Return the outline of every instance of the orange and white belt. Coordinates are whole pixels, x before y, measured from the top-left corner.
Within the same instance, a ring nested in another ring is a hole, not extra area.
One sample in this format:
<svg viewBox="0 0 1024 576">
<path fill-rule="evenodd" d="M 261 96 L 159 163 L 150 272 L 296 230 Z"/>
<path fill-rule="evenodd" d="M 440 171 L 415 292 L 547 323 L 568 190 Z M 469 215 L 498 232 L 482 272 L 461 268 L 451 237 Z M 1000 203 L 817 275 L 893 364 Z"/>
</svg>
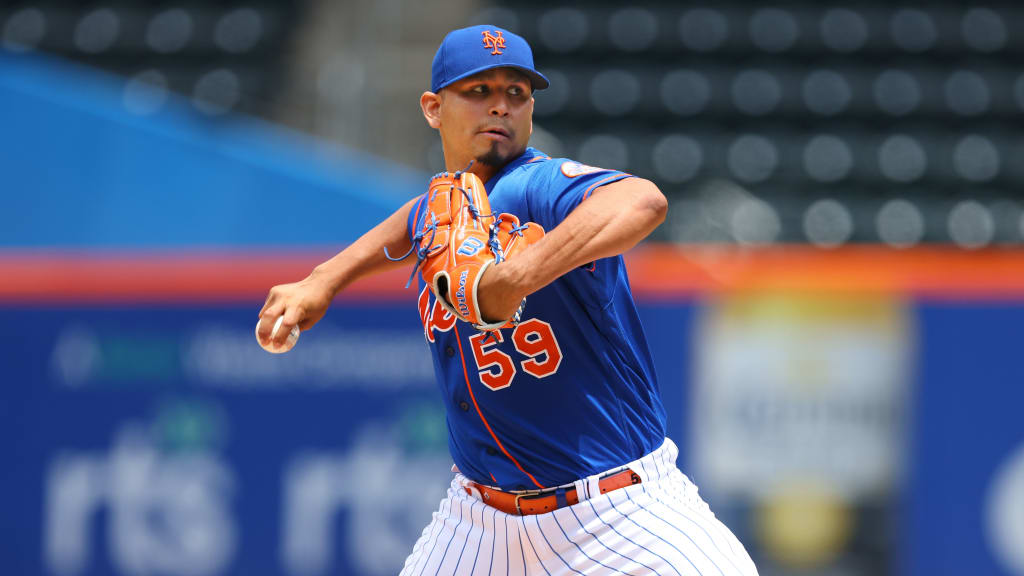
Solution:
<svg viewBox="0 0 1024 576">
<path fill-rule="evenodd" d="M 510 515 L 531 515 L 547 513 L 566 506 L 574 505 L 580 501 L 576 487 L 571 485 L 566 487 L 536 491 L 514 492 L 507 492 L 488 486 L 469 481 L 464 488 L 468 494 L 479 493 L 481 499 L 484 503 Z M 600 478 L 597 483 L 600 493 L 603 494 L 632 485 L 641 483 L 640 477 L 628 468 Z"/>
</svg>

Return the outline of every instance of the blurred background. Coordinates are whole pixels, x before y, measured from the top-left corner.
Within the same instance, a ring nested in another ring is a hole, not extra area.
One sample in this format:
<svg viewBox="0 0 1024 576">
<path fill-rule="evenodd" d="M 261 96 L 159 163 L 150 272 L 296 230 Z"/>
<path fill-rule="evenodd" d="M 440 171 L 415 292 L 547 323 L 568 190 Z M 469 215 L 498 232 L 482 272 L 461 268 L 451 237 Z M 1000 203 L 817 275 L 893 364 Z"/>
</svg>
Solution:
<svg viewBox="0 0 1024 576">
<path fill-rule="evenodd" d="M 434 52 L 447 30 L 480 22 L 502 26 L 527 37 L 552 87 L 537 94 L 533 144 L 547 153 L 650 178 L 670 197 L 669 220 L 626 257 L 684 470 L 752 553 L 762 575 L 1024 575 L 1024 371 L 1019 348 L 1024 317 L 1024 9 L 1017 2 L 681 3 L 409 1 L 196 2 L 0 1 L 0 353 L 5 369 L 0 388 L 0 573 L 62 575 L 395 575 L 450 480 L 444 414 L 405 270 L 359 283 L 285 356 L 266 355 L 252 338 L 258 311 L 270 286 L 299 279 L 414 195 L 443 164 L 440 143 L 418 110 Z"/>
</svg>

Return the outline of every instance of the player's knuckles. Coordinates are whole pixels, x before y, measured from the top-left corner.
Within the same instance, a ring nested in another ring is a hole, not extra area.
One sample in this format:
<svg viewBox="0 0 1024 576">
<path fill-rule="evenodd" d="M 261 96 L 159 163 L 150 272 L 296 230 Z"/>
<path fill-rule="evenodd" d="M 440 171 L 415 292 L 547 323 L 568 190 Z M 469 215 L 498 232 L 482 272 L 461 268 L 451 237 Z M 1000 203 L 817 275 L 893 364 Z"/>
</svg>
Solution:
<svg viewBox="0 0 1024 576">
<path fill-rule="evenodd" d="M 270 320 L 272 326 L 272 321 L 283 312 L 283 306 L 279 299 L 276 301 L 265 305 L 259 316 L 263 320 L 263 324 Z"/>
<path fill-rule="evenodd" d="M 306 309 L 302 306 L 296 306 L 288 309 L 284 316 L 283 324 L 289 327 L 293 326 L 300 322 L 306 316 Z"/>
<path fill-rule="evenodd" d="M 277 298 L 277 296 L 272 288 L 268 293 L 268 294 L 262 307 L 259 313 L 260 317 L 266 313 L 267 313 L 268 309 L 275 305 Z"/>
</svg>

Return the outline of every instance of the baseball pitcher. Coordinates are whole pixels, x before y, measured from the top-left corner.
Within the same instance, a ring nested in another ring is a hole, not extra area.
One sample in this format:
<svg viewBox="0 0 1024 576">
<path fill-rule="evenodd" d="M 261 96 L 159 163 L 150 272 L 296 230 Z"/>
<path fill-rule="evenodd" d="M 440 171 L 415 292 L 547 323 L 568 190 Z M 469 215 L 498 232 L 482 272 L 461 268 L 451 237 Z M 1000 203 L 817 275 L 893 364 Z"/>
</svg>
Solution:
<svg viewBox="0 0 1024 576">
<path fill-rule="evenodd" d="M 299 282 L 273 287 L 261 312 L 257 335 L 264 345 L 282 345 L 294 325 L 307 330 L 323 316 L 333 296 L 360 277 L 398 266 L 408 266 L 416 283 L 416 302 L 446 410 L 454 477 L 447 494 L 405 562 L 402 575 L 587 574 L 750 576 L 758 572 L 742 545 L 712 513 L 688 478 L 676 466 L 677 448 L 665 435 L 665 414 L 652 361 L 634 303 L 621 254 L 638 243 L 665 219 L 668 202 L 653 183 L 627 174 L 550 156 L 527 146 L 532 130 L 533 94 L 550 84 L 535 68 L 531 49 L 523 38 L 494 26 L 473 26 L 448 33 L 434 57 L 430 88 L 419 100 L 426 122 L 441 134 L 446 169 L 432 178 L 426 191 Z M 271 339 L 278 317 L 284 319 Z"/>
</svg>

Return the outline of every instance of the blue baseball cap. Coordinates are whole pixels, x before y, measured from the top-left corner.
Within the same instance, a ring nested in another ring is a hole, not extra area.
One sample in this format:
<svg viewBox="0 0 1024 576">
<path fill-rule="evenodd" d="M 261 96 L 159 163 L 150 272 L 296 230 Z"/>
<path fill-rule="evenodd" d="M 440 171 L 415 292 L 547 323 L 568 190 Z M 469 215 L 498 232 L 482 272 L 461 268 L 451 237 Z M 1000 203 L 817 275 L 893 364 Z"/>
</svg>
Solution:
<svg viewBox="0 0 1024 576">
<path fill-rule="evenodd" d="M 436 92 L 454 82 L 492 68 L 505 67 L 515 68 L 529 77 L 534 90 L 544 89 L 550 85 L 547 78 L 535 70 L 531 48 L 523 38 L 509 31 L 491 25 L 478 25 L 452 31 L 446 35 L 434 57 L 432 65 L 431 92 Z"/>
</svg>

